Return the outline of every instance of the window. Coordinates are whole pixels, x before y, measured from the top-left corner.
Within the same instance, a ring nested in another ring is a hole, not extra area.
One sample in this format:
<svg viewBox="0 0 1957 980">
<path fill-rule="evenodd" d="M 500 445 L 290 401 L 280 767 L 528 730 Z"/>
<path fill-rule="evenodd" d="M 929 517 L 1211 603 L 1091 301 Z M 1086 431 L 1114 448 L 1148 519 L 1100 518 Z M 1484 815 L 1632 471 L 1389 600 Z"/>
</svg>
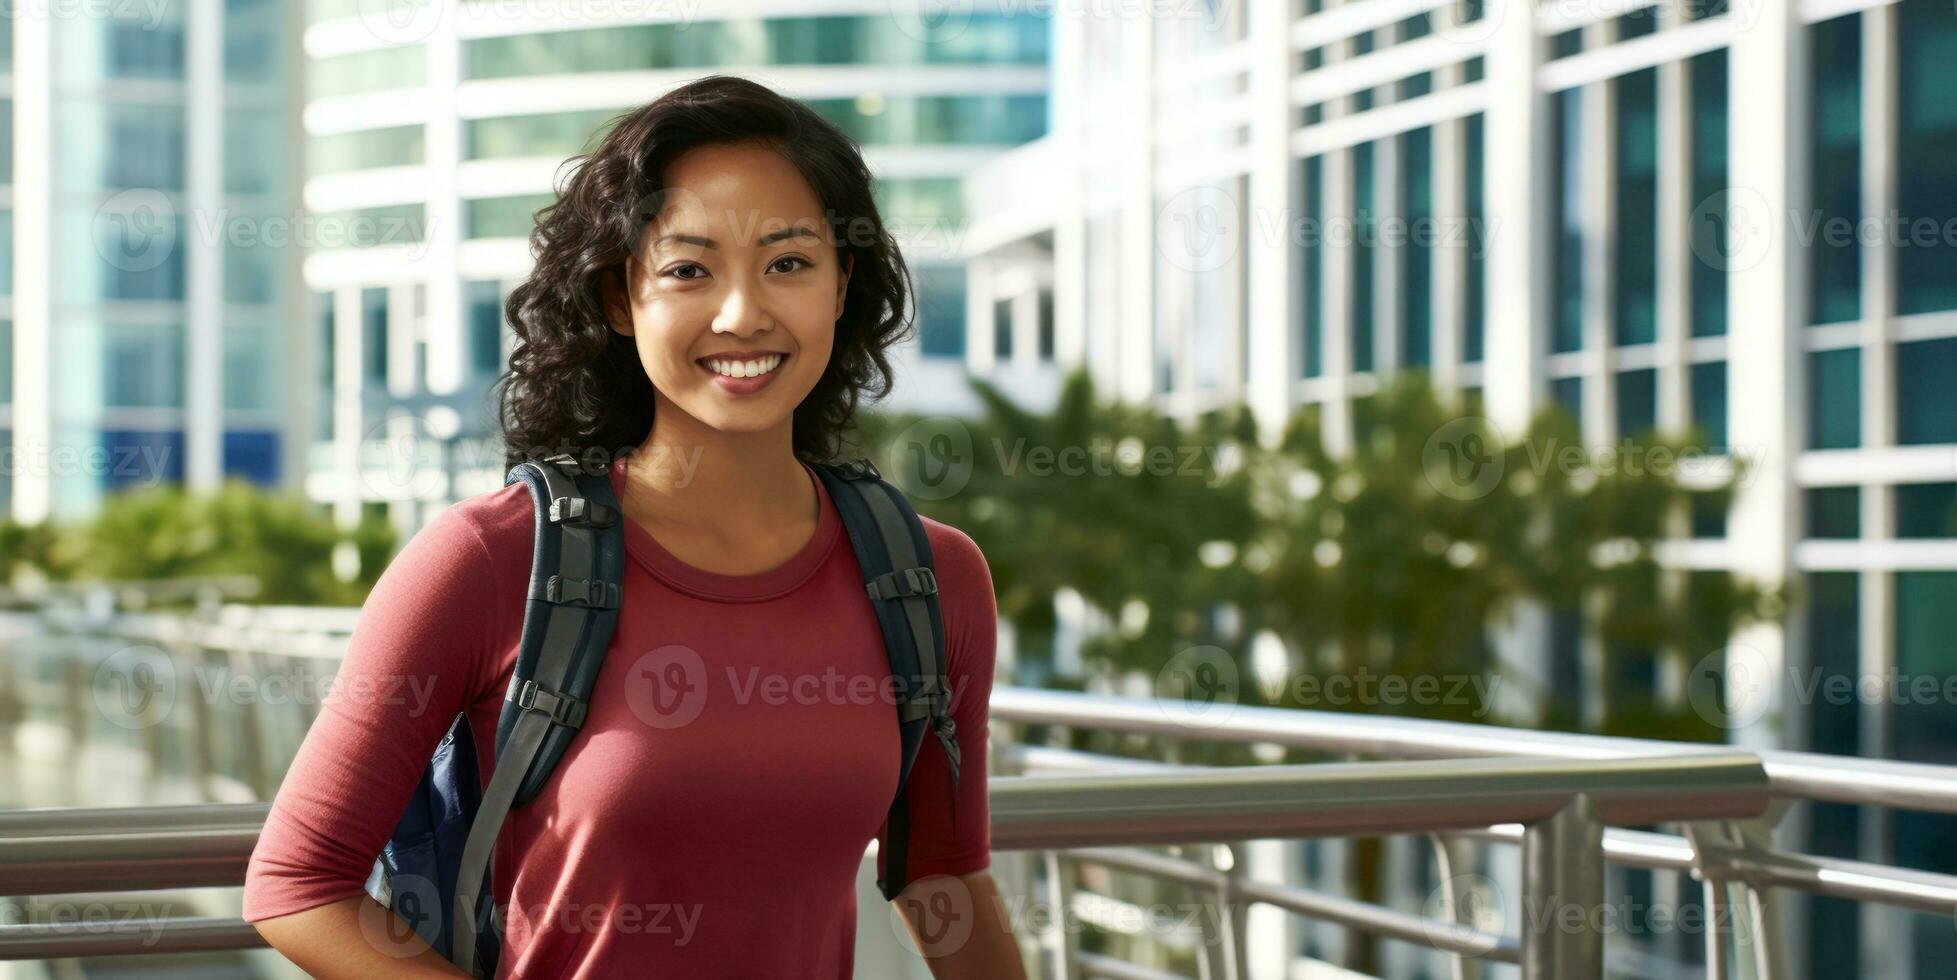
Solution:
<svg viewBox="0 0 1957 980">
<path fill-rule="evenodd" d="M 1806 535 L 1811 538 L 1832 539 L 1851 539 L 1860 537 L 1860 487 L 1838 487 L 1812 488 L 1806 491 L 1807 526 Z"/>
<path fill-rule="evenodd" d="M 111 430 L 102 431 L 99 443 L 105 453 L 99 486 L 105 491 L 112 492 L 164 482 L 181 482 L 183 478 L 184 452 L 184 433 L 180 430 Z"/>
<path fill-rule="evenodd" d="M 1616 104 L 1617 152 L 1614 298 L 1615 343 L 1619 345 L 1645 344 L 1656 341 L 1657 221 L 1657 192 L 1656 69 L 1649 68 L 1624 75 L 1613 83 Z"/>
<path fill-rule="evenodd" d="M 361 290 L 362 356 L 366 383 L 383 386 L 387 380 L 389 361 L 389 324 L 388 293 L 385 288 L 367 288 Z"/>
<path fill-rule="evenodd" d="M 1726 216 L 1707 215 L 1696 210 L 1712 200 L 1721 200 L 1728 185 L 1728 57 L 1726 49 L 1722 48 L 1693 57 L 1688 63 L 1690 94 L 1690 162 L 1694 215 L 1691 229 L 1690 334 L 1695 337 L 1727 334 Z"/>
<path fill-rule="evenodd" d="M 1403 267 L 1404 280 L 1400 292 L 1404 304 L 1400 356 L 1403 365 L 1424 366 L 1431 363 L 1432 314 L 1433 310 L 1432 271 L 1435 231 L 1433 227 L 1432 174 L 1432 128 L 1421 128 L 1402 136 L 1401 185 L 1402 206 L 1406 221 Z"/>
<path fill-rule="evenodd" d="M 419 88 L 426 84 L 427 50 L 420 44 L 410 44 L 309 59 L 308 72 L 308 98 L 322 98 L 388 90 Z"/>
<path fill-rule="evenodd" d="M 1038 293 L 1038 357 L 1043 362 L 1051 362 L 1055 356 L 1055 340 L 1054 299 L 1051 291 L 1043 289 Z"/>
<path fill-rule="evenodd" d="M 1727 452 L 1727 364 L 1723 361 L 1691 364 L 1689 379 L 1689 389 L 1692 422 L 1702 429 L 1707 440 L 1706 448 L 1709 452 L 1722 453 Z"/>
<path fill-rule="evenodd" d="M 1302 354 L 1299 365 L 1302 377 L 1317 377 L 1323 373 L 1324 298 L 1323 279 L 1325 256 L 1324 241 L 1324 218 L 1323 157 L 1313 156 L 1299 163 L 1302 203 L 1305 219 L 1298 247 L 1302 297 L 1299 306 L 1299 331 L 1298 346 Z"/>
<path fill-rule="evenodd" d="M 1617 377 L 1617 438 L 1622 439 L 1645 435 L 1656 426 L 1656 398 L 1657 372 L 1654 368 L 1620 372 Z"/>
<path fill-rule="evenodd" d="M 311 174 L 318 175 L 373 168 L 418 165 L 424 162 L 424 127 L 417 124 L 311 137 L 308 141 L 308 163 Z M 475 122 L 469 132 L 474 133 Z"/>
<path fill-rule="evenodd" d="M 278 365 L 272 346 L 277 340 L 263 324 L 225 324 L 223 331 L 223 401 L 226 409 L 256 411 L 273 409 L 278 392 Z"/>
<path fill-rule="evenodd" d="M 469 362 L 474 375 L 484 378 L 493 378 L 501 374 L 505 366 L 503 351 L 503 300 L 500 283 L 496 281 L 476 281 L 464 283 L 464 301 L 467 307 L 468 325 Z"/>
<path fill-rule="evenodd" d="M 1366 372 L 1373 370 L 1374 270 L 1375 233 L 1374 146 L 1369 142 L 1353 148 L 1351 152 L 1353 197 L 1348 330 L 1352 372 Z"/>
<path fill-rule="evenodd" d="M 1897 304 L 1902 314 L 1957 309 L 1957 178 L 1957 96 L 1957 4 L 1917 0 L 1897 5 L 1899 100 L 1897 171 L 1897 202 L 1899 214 L 1910 223 L 1908 234 L 1898 235 L 1897 270 Z"/>
<path fill-rule="evenodd" d="M 146 408 L 181 408 L 184 404 L 184 330 L 182 324 L 110 324 L 100 327 L 102 365 L 103 403 L 111 407 Z"/>
<path fill-rule="evenodd" d="M 1809 447 L 1815 449 L 1837 449 L 1858 447 L 1860 443 L 1860 348 L 1846 348 L 1815 352 L 1809 355 Z"/>
<path fill-rule="evenodd" d="M 1811 26 L 1812 87 L 1809 94 L 1814 118 L 1812 156 L 1813 219 L 1818 231 L 1808 249 L 1811 290 L 1811 320 L 1816 323 L 1851 321 L 1860 318 L 1860 256 L 1855 234 L 1844 233 L 1859 226 L 1860 214 L 1861 91 L 1860 16 L 1846 15 Z"/>
<path fill-rule="evenodd" d="M 1899 484 L 1894 489 L 1896 535 L 1900 538 L 1957 538 L 1957 483 Z"/>
<path fill-rule="evenodd" d="M 487 238 L 528 238 L 535 225 L 535 213 L 555 202 L 555 194 L 546 193 L 494 198 L 465 200 L 467 237 L 472 239 Z"/>
<path fill-rule="evenodd" d="M 1552 351 L 1559 352 L 1582 350 L 1583 344 L 1583 239 L 1582 210 L 1586 190 L 1581 150 L 1582 115 L 1580 87 L 1556 93 L 1550 122 L 1553 182 L 1551 227 L 1556 237 L 1551 255 L 1554 308 Z"/>
<path fill-rule="evenodd" d="M 243 478 L 260 486 L 269 487 L 278 484 L 280 469 L 280 439 L 278 433 L 267 431 L 227 431 L 223 434 L 222 465 L 225 476 Z"/>
<path fill-rule="evenodd" d="M 1550 383 L 1551 400 L 1571 417 L 1581 432 L 1583 421 L 1583 379 L 1579 377 L 1553 379 Z"/>
<path fill-rule="evenodd" d="M 993 305 L 994 354 L 997 359 L 1002 362 L 1009 360 L 1012 352 L 1012 304 L 1010 300 L 996 300 Z M 1161 390 L 1168 390 L 1166 386 Z"/>
<path fill-rule="evenodd" d="M 1898 442 L 1904 445 L 1957 442 L 1957 385 L 1951 382 L 1957 375 L 1957 337 L 1898 344 L 1896 348 Z"/>
</svg>

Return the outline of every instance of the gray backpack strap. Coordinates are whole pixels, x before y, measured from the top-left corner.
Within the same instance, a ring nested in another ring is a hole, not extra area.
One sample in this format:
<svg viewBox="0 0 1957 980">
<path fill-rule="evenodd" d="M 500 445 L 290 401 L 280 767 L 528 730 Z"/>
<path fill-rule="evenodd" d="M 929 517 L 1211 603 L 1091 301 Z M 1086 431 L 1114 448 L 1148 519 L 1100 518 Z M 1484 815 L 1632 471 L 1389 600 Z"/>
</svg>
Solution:
<svg viewBox="0 0 1957 980">
<path fill-rule="evenodd" d="M 885 899 L 894 899 L 909 882 L 906 866 L 909 833 L 908 778 L 926 730 L 936 735 L 949 764 L 954 815 L 961 760 L 947 683 L 944 633 L 929 541 L 919 517 L 902 492 L 883 479 L 870 459 L 860 458 L 816 467 L 842 519 L 876 613 L 899 696 L 896 710 L 902 747 L 898 789 L 889 809 L 879 850 L 879 888 Z"/>
<path fill-rule="evenodd" d="M 492 929 L 500 940 L 501 924 L 492 896 L 486 916 L 478 908 L 500 829 L 512 807 L 527 802 L 543 787 L 586 716 L 586 706 L 611 638 L 621 600 L 624 550 L 621 514 L 607 474 L 582 474 L 571 456 L 561 455 L 512 467 L 505 485 L 523 480 L 531 491 L 537 516 L 537 538 L 521 646 L 499 723 L 495 767 L 464 846 L 453 904 L 453 961 L 465 974 L 478 975 L 477 933 Z"/>
</svg>

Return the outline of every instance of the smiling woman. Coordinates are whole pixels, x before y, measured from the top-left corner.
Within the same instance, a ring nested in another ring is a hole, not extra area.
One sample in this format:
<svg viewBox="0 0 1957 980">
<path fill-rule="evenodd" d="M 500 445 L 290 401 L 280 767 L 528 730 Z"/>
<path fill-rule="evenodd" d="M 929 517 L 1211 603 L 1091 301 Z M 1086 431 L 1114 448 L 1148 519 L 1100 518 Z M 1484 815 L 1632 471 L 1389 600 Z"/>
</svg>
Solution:
<svg viewBox="0 0 1957 980">
<path fill-rule="evenodd" d="M 936 976 L 1024 977 L 991 877 L 986 755 L 997 619 L 991 574 L 975 543 L 960 530 L 921 516 L 941 614 L 946 687 L 942 726 L 918 748 L 903 798 L 896 795 L 902 755 L 882 631 L 842 517 L 815 465 L 837 462 L 860 399 L 889 392 L 888 348 L 908 336 L 909 273 L 871 198 L 870 175 L 853 141 L 806 106 L 744 79 L 713 75 L 682 87 L 620 120 L 578 167 L 532 233 L 533 273 L 512 292 L 505 311 L 519 341 L 501 383 L 504 440 L 510 463 L 564 453 L 609 476 L 623 515 L 627 558 L 616 628 L 585 717 L 548 784 L 502 826 L 489 879 L 504 936 L 495 976 L 850 976 L 855 942 L 857 871 L 868 844 L 905 819 L 908 848 L 879 872 Z M 273 946 L 316 976 L 454 976 L 458 971 L 363 893 L 367 873 L 450 719 L 466 711 L 474 731 L 494 731 L 523 633 L 535 518 L 521 482 L 460 501 L 416 535 L 374 588 L 344 657 L 334 690 L 389 676 L 433 678 L 433 695 L 414 711 L 375 699 L 329 698 L 281 787 L 247 873 L 244 912 Z M 850 679 L 804 696 L 810 677 Z M 483 740 L 482 777 L 493 771 L 493 745 Z"/>
</svg>

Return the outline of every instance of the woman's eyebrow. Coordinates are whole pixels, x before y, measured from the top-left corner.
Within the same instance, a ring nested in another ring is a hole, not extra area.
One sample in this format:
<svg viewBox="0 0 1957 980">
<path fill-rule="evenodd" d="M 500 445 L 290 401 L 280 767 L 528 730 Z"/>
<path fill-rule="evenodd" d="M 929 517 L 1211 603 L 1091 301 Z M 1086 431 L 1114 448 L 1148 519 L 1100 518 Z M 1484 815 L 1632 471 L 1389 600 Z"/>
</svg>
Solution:
<svg viewBox="0 0 1957 980">
<path fill-rule="evenodd" d="M 763 247 L 788 238 L 805 237 L 820 238 L 813 229 L 799 224 L 764 234 L 757 242 L 757 247 Z M 718 243 L 708 237 L 679 233 L 667 233 L 654 239 L 652 245 L 656 248 L 663 244 L 669 239 L 710 249 L 718 249 Z"/>
</svg>

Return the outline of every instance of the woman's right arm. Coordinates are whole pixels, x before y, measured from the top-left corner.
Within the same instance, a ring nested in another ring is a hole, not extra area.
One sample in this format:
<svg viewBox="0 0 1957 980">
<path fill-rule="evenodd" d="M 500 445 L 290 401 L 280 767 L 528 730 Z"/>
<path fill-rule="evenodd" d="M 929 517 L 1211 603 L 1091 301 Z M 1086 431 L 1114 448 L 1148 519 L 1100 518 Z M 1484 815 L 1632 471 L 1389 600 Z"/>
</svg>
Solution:
<svg viewBox="0 0 1957 980">
<path fill-rule="evenodd" d="M 418 980 L 466 976 L 413 931 L 384 921 L 398 918 L 365 894 L 329 904 L 256 922 L 255 927 L 271 946 L 310 975 L 324 980 L 386 976 Z"/>
<path fill-rule="evenodd" d="M 380 576 L 359 615 L 330 690 L 283 780 L 247 868 L 242 912 L 272 947 L 316 977 L 462 976 L 399 918 L 366 895 L 365 882 L 436 748 L 456 714 L 499 680 L 512 605 L 502 594 L 528 580 L 528 560 L 518 571 L 496 566 L 474 520 L 457 505 L 446 509 L 413 537 Z"/>
</svg>

